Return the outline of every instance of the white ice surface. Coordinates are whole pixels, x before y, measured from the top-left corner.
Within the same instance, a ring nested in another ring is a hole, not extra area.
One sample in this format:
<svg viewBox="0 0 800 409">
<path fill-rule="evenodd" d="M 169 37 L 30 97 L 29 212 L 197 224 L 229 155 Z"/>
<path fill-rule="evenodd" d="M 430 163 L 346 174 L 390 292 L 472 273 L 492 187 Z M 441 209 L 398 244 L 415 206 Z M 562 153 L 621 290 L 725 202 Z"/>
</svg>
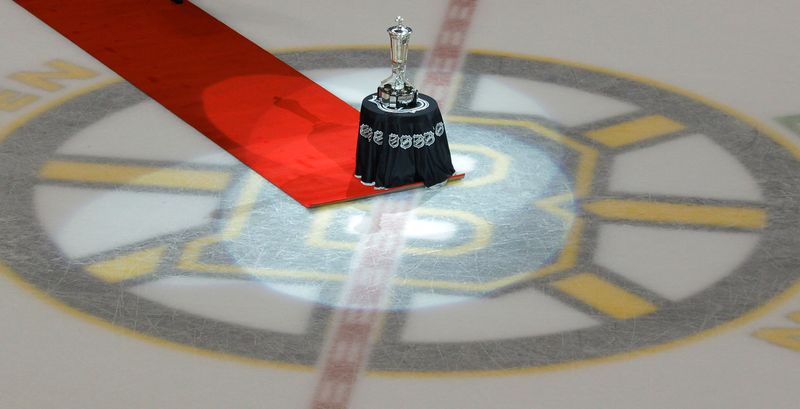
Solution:
<svg viewBox="0 0 800 409">
<path fill-rule="evenodd" d="M 212 212 L 217 208 L 218 202 L 216 198 L 196 195 L 103 190 L 43 185 L 35 187 L 34 200 L 37 217 L 50 238 L 68 257 L 78 258 L 98 253 L 170 233 L 181 231 L 208 223 Z"/>
<path fill-rule="evenodd" d="M 240 359 L 213 353 L 197 354 L 189 347 L 147 338 L 137 338 L 116 330 L 110 324 L 100 328 L 95 323 L 80 319 L 34 297 L 0 275 L 0 364 L 0 377 L 4 382 L 0 399 L 3 408 L 27 409 L 40 408 L 88 409 L 111 408 L 220 408 L 233 406 L 248 409 L 264 408 L 266 402 L 280 408 L 299 408 L 307 405 L 308 396 L 295 392 L 314 388 L 314 373 L 279 368 L 268 364 L 248 365 Z M 159 321 L 150 321 L 151 325 L 159 325 Z"/>
<path fill-rule="evenodd" d="M 184 277 L 170 277 L 136 286 L 131 291 L 140 296 L 173 308 L 219 321 L 255 328 L 285 333 L 302 334 L 306 331 L 313 304 L 284 294 L 293 294 L 306 299 L 315 299 L 319 290 L 311 287 L 291 285 L 284 285 L 274 290 L 259 281 L 253 281 Z"/>
<path fill-rule="evenodd" d="M 476 84 L 476 96 L 471 105 L 471 109 L 480 112 L 534 115 L 549 119 L 566 126 L 575 126 L 609 117 L 633 112 L 640 109 L 634 105 L 604 96 L 562 86 L 536 81 L 492 75 L 482 75 Z"/>
<path fill-rule="evenodd" d="M 378 84 L 392 72 L 387 68 L 374 68 L 372 69 L 323 69 L 303 70 L 303 74 L 307 76 L 320 85 L 344 101 L 352 105 L 359 105 L 364 97 L 376 91 Z"/>
<path fill-rule="evenodd" d="M 410 342 L 465 342 L 541 335 L 589 327 L 598 324 L 596 320 L 536 290 L 525 290 L 494 298 L 474 299 L 452 296 L 419 294 L 414 296 L 403 333 L 403 340 Z M 448 304 L 438 308 L 424 308 L 436 304 Z"/>
<path fill-rule="evenodd" d="M 153 100 L 148 100 L 114 113 L 82 130 L 75 137 L 71 138 L 56 151 L 61 154 L 91 156 L 113 158 L 225 165 L 238 164 L 237 160 L 227 152 Z"/>
<path fill-rule="evenodd" d="M 609 186 L 610 190 L 616 192 L 669 195 L 687 197 L 757 201 L 762 201 L 761 191 L 757 183 L 748 170 L 729 153 L 704 135 L 695 134 L 617 155 L 614 159 Z"/>
<path fill-rule="evenodd" d="M 619 274 L 626 278 L 667 298 L 676 301 L 694 294 L 727 275 L 741 263 L 747 259 L 758 241 L 758 235 L 750 233 L 717 232 L 657 228 L 633 226 L 603 225 L 600 230 L 594 262 Z"/>
</svg>

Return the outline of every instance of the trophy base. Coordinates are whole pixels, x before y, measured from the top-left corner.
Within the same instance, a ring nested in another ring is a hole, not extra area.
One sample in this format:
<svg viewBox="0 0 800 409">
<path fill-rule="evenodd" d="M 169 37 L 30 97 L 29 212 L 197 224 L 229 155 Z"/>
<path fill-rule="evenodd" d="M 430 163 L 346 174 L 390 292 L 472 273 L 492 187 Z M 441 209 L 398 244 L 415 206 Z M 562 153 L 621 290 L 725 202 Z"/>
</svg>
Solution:
<svg viewBox="0 0 800 409">
<path fill-rule="evenodd" d="M 407 85 L 401 90 L 394 90 L 389 83 L 385 85 L 377 88 L 377 94 L 380 102 L 383 107 L 389 109 L 402 109 L 413 108 L 417 106 L 417 100 L 418 92 L 414 87 Z"/>
</svg>

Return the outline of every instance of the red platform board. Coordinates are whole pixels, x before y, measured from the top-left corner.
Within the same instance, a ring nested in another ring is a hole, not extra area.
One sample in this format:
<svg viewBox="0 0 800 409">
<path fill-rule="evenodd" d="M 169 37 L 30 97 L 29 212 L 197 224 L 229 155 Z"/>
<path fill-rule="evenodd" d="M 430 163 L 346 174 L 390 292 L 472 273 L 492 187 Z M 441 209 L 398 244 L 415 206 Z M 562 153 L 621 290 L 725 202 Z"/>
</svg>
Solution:
<svg viewBox="0 0 800 409">
<path fill-rule="evenodd" d="M 386 190 L 377 190 L 363 185 L 353 176 L 359 116 L 356 110 L 305 76 L 189 2 L 179 5 L 167 0 L 15 0 L 23 7 L 103 63 L 306 207 L 351 200 L 421 186 L 417 184 Z"/>
</svg>

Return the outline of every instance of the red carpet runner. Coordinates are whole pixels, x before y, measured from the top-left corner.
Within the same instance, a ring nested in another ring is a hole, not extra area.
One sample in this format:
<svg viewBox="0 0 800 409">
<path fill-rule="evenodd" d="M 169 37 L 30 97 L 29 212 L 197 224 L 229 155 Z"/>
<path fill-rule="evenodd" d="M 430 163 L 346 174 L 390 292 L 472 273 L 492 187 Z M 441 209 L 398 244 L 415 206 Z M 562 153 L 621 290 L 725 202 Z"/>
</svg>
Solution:
<svg viewBox="0 0 800 409">
<path fill-rule="evenodd" d="M 358 112 L 314 82 L 197 7 L 187 2 L 177 5 L 168 0 L 15 0 L 23 7 L 106 65 L 306 207 L 354 199 L 384 193 L 362 185 L 353 176 L 358 125 Z M 420 186 L 416 184 L 387 191 Z"/>
</svg>

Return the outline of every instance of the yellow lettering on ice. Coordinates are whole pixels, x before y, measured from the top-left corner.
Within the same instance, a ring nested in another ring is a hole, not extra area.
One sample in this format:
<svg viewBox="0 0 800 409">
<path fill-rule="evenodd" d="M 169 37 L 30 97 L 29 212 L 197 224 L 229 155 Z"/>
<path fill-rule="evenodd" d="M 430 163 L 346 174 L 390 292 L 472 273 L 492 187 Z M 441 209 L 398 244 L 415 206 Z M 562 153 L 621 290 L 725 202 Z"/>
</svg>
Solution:
<svg viewBox="0 0 800 409">
<path fill-rule="evenodd" d="M 47 62 L 47 65 L 54 69 L 51 71 L 26 71 L 14 73 L 9 76 L 12 79 L 23 83 L 29 86 L 51 92 L 63 89 L 65 86 L 55 80 L 74 79 L 86 79 L 95 77 L 99 74 L 95 71 L 58 59 Z"/>
<path fill-rule="evenodd" d="M 800 352 L 800 327 L 794 328 L 766 328 L 756 331 L 753 335 L 758 338 L 762 339 L 773 344 Z M 800 312 L 794 312 L 787 317 L 800 325 Z"/>
<path fill-rule="evenodd" d="M 0 110 L 8 112 L 14 112 L 38 100 L 38 96 L 27 94 L 5 89 L 0 89 Z"/>
</svg>

